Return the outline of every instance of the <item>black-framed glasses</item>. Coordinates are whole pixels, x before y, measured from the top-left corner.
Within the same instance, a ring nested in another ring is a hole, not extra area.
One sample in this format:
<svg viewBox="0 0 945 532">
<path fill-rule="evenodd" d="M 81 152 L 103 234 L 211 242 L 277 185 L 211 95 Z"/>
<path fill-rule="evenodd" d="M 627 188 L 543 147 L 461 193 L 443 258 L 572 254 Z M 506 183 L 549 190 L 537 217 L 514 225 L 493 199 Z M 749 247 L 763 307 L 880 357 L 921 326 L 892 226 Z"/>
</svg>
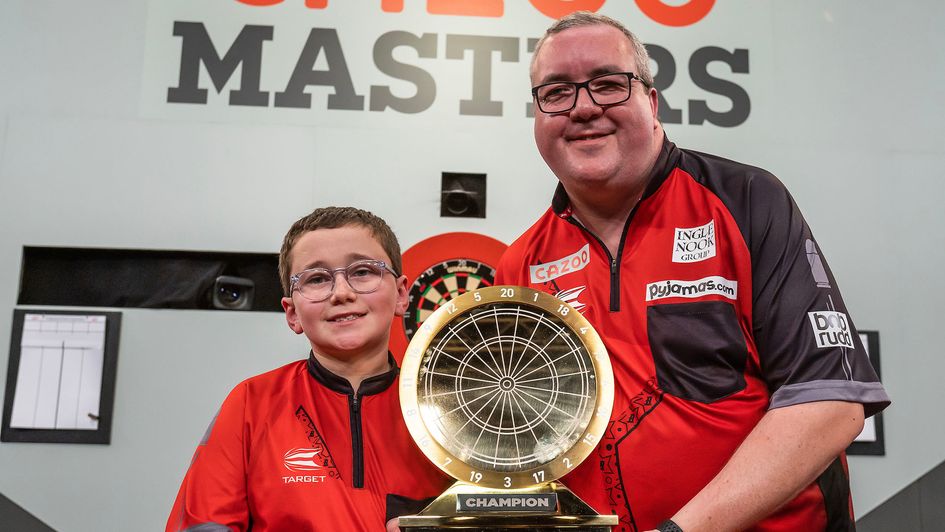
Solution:
<svg viewBox="0 0 945 532">
<path fill-rule="evenodd" d="M 593 102 L 599 106 L 607 106 L 616 105 L 627 101 L 630 97 L 632 80 L 637 80 L 646 85 L 648 84 L 639 76 L 631 72 L 619 72 L 599 75 L 582 82 L 572 82 L 558 81 L 542 84 L 532 88 L 532 93 L 540 111 L 547 114 L 562 113 L 572 110 L 576 106 L 578 93 L 581 88 L 585 88 Z"/>
<path fill-rule="evenodd" d="M 337 274 L 341 273 L 353 291 L 362 294 L 374 292 L 380 287 L 384 275 L 387 271 L 396 277 L 397 275 L 385 262 L 377 260 L 362 260 L 353 263 L 343 268 L 328 269 L 324 268 L 311 268 L 290 276 L 291 292 L 298 290 L 303 297 L 313 302 L 319 302 L 328 299 L 334 290 Z"/>
</svg>

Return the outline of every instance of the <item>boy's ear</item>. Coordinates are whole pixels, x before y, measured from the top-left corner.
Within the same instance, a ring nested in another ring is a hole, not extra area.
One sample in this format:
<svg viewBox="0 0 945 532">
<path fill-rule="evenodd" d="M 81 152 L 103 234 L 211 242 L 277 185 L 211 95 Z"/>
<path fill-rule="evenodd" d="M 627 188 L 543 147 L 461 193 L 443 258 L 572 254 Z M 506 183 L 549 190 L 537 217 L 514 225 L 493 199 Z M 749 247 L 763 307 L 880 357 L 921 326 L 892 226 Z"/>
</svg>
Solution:
<svg viewBox="0 0 945 532">
<path fill-rule="evenodd" d="M 290 329 L 297 334 L 302 334 L 303 331 L 297 311 L 292 298 L 286 297 L 281 298 L 281 304 L 285 311 L 285 315 L 287 323 Z"/>
<path fill-rule="evenodd" d="M 408 298 L 407 279 L 405 275 L 402 275 L 395 280 L 396 294 L 395 315 L 401 317 L 406 313 L 408 302 Z"/>
</svg>

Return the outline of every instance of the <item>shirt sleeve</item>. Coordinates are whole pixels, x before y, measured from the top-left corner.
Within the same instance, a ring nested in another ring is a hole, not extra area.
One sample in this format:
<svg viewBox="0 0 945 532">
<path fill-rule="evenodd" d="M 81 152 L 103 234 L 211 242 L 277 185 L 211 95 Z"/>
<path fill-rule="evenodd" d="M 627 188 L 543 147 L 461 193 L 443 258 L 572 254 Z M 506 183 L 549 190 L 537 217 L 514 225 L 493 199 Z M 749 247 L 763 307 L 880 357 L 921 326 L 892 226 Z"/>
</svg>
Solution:
<svg viewBox="0 0 945 532">
<path fill-rule="evenodd" d="M 190 466 L 182 483 L 166 526 L 166 532 L 200 531 L 204 532 L 243 531 L 248 530 L 250 523 L 246 484 L 246 455 L 244 441 L 246 386 L 244 382 L 231 392 L 212 421 L 195 452 Z"/>
<path fill-rule="evenodd" d="M 889 399 L 870 363 L 867 353 L 844 303 L 830 268 L 808 225 L 787 190 L 775 177 L 763 172 L 751 178 L 748 190 L 750 227 L 747 236 L 752 259 L 753 334 L 759 354 L 761 369 L 771 392 L 771 408 L 822 400 L 841 400 L 863 403 L 868 417 L 889 405 Z"/>
</svg>

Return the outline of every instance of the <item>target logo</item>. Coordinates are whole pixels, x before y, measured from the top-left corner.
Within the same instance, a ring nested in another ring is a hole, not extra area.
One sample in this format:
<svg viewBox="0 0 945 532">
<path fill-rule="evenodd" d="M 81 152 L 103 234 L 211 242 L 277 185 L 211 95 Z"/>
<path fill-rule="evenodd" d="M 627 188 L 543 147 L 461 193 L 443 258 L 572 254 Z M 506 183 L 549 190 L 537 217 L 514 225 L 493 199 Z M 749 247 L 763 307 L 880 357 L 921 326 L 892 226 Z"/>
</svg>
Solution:
<svg viewBox="0 0 945 532">
<path fill-rule="evenodd" d="M 318 456 L 321 452 L 321 448 L 294 448 L 286 452 L 284 456 L 284 464 L 286 468 L 291 471 L 313 471 L 320 470 L 323 466 L 318 462 L 322 459 Z"/>
</svg>

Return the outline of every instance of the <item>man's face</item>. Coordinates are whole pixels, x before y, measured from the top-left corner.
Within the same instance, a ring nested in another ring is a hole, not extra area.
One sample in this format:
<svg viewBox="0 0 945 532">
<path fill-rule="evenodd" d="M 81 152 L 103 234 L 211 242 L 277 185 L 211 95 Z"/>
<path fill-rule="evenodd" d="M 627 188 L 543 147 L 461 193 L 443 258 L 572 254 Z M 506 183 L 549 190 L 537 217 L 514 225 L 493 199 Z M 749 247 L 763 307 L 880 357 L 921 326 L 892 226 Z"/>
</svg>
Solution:
<svg viewBox="0 0 945 532">
<path fill-rule="evenodd" d="M 655 90 L 649 90 L 640 81 L 632 81 L 630 99 L 624 103 L 604 108 L 594 104 L 585 90 L 579 90 L 577 104 L 571 111 L 557 114 L 546 114 L 535 108 L 534 132 L 538 149 L 546 162 L 572 196 L 592 197 L 595 193 L 599 194 L 641 186 L 659 152 L 661 140 L 657 118 L 657 98 Z M 532 72 L 532 86 L 553 81 L 581 82 L 600 74 L 616 72 L 638 72 L 630 42 L 617 28 L 605 25 L 596 25 L 569 29 L 548 38 L 541 47 Z"/>
<path fill-rule="evenodd" d="M 309 340 L 314 353 L 342 361 L 374 355 L 386 357 L 391 322 L 394 315 L 403 316 L 407 303 L 406 278 L 385 273 L 378 289 L 372 293 L 361 294 L 354 292 L 341 273 L 335 276 L 334 289 L 328 299 L 318 302 L 309 301 L 296 290 L 282 301 L 289 327 L 298 334 L 304 333 Z M 351 225 L 332 229 L 317 229 L 301 236 L 291 250 L 291 270 L 293 274 L 315 267 L 330 269 L 343 268 L 358 260 L 380 260 L 390 265 L 390 259 L 368 228 L 361 226 Z"/>
</svg>

